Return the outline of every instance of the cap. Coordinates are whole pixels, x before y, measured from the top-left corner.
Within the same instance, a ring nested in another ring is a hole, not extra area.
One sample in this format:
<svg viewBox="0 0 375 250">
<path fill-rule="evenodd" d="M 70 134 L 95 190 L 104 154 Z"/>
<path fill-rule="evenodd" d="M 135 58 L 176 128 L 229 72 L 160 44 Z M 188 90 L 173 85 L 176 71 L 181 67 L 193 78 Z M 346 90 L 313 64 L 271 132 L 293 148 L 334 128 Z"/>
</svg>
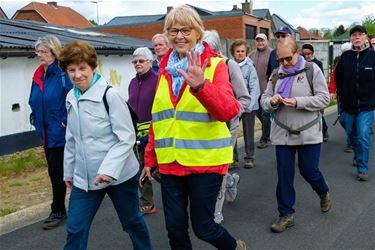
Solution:
<svg viewBox="0 0 375 250">
<path fill-rule="evenodd" d="M 258 33 L 260 34 L 256 35 L 255 39 L 260 39 L 267 40 L 267 36 L 263 33 Z"/>
<path fill-rule="evenodd" d="M 341 46 L 341 52 L 344 52 L 351 49 L 352 48 L 352 44 L 349 42 L 345 42 L 347 43 L 343 43 Z"/>
<path fill-rule="evenodd" d="M 303 44 L 302 49 L 307 49 L 313 52 L 314 52 L 314 47 L 310 44 Z"/>
<path fill-rule="evenodd" d="M 287 27 L 285 26 L 280 27 L 274 34 L 276 35 L 279 34 L 288 34 L 292 35 L 292 34 L 291 30 Z"/>
<path fill-rule="evenodd" d="M 363 33 L 367 34 L 367 31 L 365 27 L 361 25 L 357 25 L 351 28 L 349 33 L 350 35 L 350 37 L 353 33 L 358 31 Z"/>
</svg>

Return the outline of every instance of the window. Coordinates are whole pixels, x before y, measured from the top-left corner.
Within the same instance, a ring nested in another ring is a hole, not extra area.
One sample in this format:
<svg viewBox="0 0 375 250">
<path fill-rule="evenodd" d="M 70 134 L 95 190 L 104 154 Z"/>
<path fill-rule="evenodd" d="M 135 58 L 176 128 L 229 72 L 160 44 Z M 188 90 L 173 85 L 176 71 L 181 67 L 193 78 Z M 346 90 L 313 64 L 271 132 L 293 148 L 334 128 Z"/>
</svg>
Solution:
<svg viewBox="0 0 375 250">
<path fill-rule="evenodd" d="M 268 29 L 264 28 L 261 27 L 260 30 L 259 34 L 260 33 L 264 33 L 268 38 L 269 39 Z"/>
<path fill-rule="evenodd" d="M 246 39 L 249 39 L 254 40 L 256 35 L 256 28 L 255 26 L 247 25 L 246 26 Z"/>
</svg>

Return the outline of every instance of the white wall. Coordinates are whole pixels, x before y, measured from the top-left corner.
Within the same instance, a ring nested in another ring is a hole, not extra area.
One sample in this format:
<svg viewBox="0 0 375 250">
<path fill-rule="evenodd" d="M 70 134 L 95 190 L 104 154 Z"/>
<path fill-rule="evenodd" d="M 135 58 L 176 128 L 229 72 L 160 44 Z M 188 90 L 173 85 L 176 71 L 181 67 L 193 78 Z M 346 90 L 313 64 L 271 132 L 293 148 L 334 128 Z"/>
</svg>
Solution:
<svg viewBox="0 0 375 250">
<path fill-rule="evenodd" d="M 39 64 L 37 58 L 30 59 L 28 58 L 9 58 L 5 59 L 0 59 L 0 136 L 2 136 L 29 131 L 33 129 L 29 123 L 29 115 L 31 111 L 29 107 L 28 102 L 31 86 L 32 77 L 35 70 Z M 108 56 L 99 56 L 99 64 L 98 69 L 108 82 L 119 90 L 126 100 L 128 99 L 128 87 L 130 80 L 134 77 L 136 73 L 132 64 L 131 63 L 132 55 L 126 55 L 122 56 L 114 55 Z M 18 103 L 20 107 L 19 111 L 12 111 L 12 105 Z"/>
</svg>

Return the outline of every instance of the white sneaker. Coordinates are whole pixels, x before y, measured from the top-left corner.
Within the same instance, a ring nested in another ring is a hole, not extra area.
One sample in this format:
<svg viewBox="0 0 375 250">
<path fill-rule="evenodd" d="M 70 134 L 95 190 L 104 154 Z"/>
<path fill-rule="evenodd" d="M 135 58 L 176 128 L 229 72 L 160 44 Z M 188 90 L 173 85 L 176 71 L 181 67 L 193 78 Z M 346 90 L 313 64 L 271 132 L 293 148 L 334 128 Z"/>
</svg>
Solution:
<svg viewBox="0 0 375 250">
<path fill-rule="evenodd" d="M 237 192 L 237 187 L 240 180 L 240 176 L 236 173 L 232 173 L 234 174 L 228 175 L 227 184 L 226 188 L 225 197 L 228 202 L 234 202 L 235 198 L 236 200 Z"/>
<path fill-rule="evenodd" d="M 220 224 L 222 223 L 224 219 L 223 220 L 223 216 L 221 212 L 217 212 L 216 214 L 215 212 L 215 218 L 214 219 L 215 223 Z"/>
</svg>

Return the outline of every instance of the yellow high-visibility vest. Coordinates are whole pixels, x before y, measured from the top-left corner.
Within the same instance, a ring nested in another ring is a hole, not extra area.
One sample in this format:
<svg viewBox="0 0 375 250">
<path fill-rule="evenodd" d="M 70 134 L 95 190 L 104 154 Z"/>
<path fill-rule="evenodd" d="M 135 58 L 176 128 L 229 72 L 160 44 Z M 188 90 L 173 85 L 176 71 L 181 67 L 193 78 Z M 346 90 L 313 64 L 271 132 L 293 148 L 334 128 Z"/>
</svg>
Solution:
<svg viewBox="0 0 375 250">
<path fill-rule="evenodd" d="M 215 120 L 198 100 L 197 98 L 190 93 L 190 86 L 187 85 L 175 109 L 170 97 L 168 83 L 164 75 L 161 75 L 152 108 L 152 119 L 156 154 L 158 163 L 163 164 L 171 163 L 175 161 L 184 166 L 203 166 L 216 166 L 231 163 L 233 156 L 233 149 L 231 145 L 231 135 L 226 123 Z M 211 65 L 204 70 L 205 78 L 212 83 L 215 70 L 219 62 L 223 61 L 223 58 L 217 57 L 211 57 Z"/>
</svg>

